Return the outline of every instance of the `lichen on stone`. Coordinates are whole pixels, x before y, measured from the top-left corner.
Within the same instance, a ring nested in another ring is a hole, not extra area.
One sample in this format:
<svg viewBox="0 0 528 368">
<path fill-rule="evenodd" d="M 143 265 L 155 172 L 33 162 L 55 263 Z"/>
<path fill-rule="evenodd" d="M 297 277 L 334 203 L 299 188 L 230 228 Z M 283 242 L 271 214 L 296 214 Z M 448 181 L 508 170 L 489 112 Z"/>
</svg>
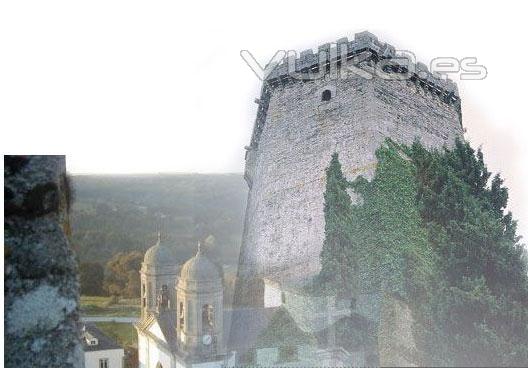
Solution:
<svg viewBox="0 0 528 368">
<path fill-rule="evenodd" d="M 83 367 L 84 363 L 78 328 L 78 291 L 77 268 L 73 252 L 69 244 L 64 229 L 68 227 L 68 201 L 71 197 L 66 191 L 65 178 L 65 156 L 4 156 L 4 241 L 5 349 L 4 366 L 9 367 L 67 367 L 72 368 Z"/>
<path fill-rule="evenodd" d="M 7 331 L 12 334 L 19 336 L 29 333 L 35 328 L 48 329 L 55 329 L 64 318 L 75 310 L 76 306 L 75 300 L 64 298 L 60 293 L 58 288 L 47 285 L 42 285 L 36 289 L 14 300 L 7 317 L 6 322 Z"/>
</svg>

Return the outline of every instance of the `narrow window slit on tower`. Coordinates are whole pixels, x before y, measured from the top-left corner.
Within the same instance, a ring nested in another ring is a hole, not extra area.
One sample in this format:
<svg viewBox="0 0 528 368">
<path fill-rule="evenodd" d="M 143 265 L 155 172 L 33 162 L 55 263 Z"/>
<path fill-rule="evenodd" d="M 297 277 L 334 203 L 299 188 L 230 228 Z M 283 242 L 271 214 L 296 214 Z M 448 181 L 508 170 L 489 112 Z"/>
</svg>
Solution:
<svg viewBox="0 0 528 368">
<path fill-rule="evenodd" d="M 332 96 L 331 95 L 331 91 L 327 89 L 328 90 L 324 90 L 322 94 L 322 101 L 328 101 L 330 100 Z"/>
</svg>

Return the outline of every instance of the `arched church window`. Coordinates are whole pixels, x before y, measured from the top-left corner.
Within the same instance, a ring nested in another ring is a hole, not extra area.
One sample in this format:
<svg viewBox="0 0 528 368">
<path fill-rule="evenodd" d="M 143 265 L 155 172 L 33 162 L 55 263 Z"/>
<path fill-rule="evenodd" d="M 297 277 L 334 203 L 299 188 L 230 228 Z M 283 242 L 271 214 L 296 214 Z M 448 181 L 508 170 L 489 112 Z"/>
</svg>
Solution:
<svg viewBox="0 0 528 368">
<path fill-rule="evenodd" d="M 329 101 L 331 99 L 332 95 L 331 91 L 327 89 L 323 91 L 321 99 L 323 101 Z"/>
<path fill-rule="evenodd" d="M 212 305 L 208 304 L 202 306 L 202 330 L 206 330 L 210 329 L 214 327 L 214 309 Z"/>
<path fill-rule="evenodd" d="M 182 302 L 180 302 L 179 309 L 179 325 L 181 329 L 183 329 L 185 321 L 184 316 L 184 303 Z"/>
</svg>

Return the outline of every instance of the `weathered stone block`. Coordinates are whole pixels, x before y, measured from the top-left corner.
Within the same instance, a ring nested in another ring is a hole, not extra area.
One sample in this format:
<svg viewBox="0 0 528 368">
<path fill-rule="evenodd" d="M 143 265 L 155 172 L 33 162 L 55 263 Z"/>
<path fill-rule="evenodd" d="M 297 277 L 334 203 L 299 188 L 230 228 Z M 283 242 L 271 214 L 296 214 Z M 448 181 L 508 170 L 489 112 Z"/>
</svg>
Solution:
<svg viewBox="0 0 528 368">
<path fill-rule="evenodd" d="M 76 322 L 78 318 L 78 297 L 77 266 L 65 233 L 69 229 L 68 212 L 71 193 L 66 174 L 64 156 L 4 156 L 4 194 L 5 263 L 4 277 L 5 281 L 5 367 L 82 367 L 84 363 Z"/>
</svg>

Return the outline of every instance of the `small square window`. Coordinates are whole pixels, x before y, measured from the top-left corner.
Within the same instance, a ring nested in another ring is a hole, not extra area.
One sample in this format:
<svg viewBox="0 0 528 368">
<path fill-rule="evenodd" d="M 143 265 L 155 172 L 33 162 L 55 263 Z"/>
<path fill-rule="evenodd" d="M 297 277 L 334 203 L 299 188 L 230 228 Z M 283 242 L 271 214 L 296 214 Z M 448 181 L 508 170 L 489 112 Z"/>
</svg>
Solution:
<svg viewBox="0 0 528 368">
<path fill-rule="evenodd" d="M 105 359 L 99 359 L 99 368 L 109 368 L 108 359 L 104 358 Z"/>
</svg>

